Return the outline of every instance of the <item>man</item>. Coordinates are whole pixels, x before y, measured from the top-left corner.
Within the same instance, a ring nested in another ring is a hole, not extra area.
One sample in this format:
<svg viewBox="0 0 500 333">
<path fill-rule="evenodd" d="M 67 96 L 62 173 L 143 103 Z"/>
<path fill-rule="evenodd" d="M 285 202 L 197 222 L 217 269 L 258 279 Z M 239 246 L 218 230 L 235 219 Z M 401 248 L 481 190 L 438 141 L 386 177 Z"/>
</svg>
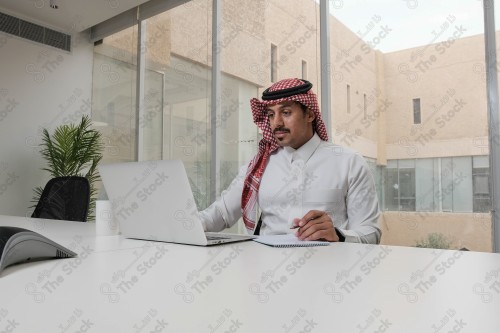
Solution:
<svg viewBox="0 0 500 333">
<path fill-rule="evenodd" d="M 241 168 L 239 174 L 216 202 L 199 214 L 206 231 L 219 231 L 231 226 L 242 216 L 248 233 L 263 234 L 280 234 L 294 232 L 300 240 L 316 240 L 360 242 L 365 243 L 379 243 L 381 234 L 378 224 L 379 209 L 373 179 L 366 163 L 362 157 L 351 150 L 328 142 L 328 135 L 320 113 L 316 95 L 311 90 L 312 84 L 305 80 L 293 79 L 285 79 L 274 84 L 263 92 L 262 101 L 252 98 L 251 104 L 254 121 L 262 131 L 264 137 L 259 143 L 259 152 L 248 165 Z"/>
</svg>

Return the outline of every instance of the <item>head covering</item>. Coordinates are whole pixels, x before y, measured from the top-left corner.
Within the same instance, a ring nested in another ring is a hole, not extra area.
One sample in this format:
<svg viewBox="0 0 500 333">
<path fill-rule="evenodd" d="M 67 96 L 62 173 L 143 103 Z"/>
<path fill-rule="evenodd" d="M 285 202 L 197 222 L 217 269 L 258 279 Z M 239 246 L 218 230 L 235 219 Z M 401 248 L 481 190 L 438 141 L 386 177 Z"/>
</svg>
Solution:
<svg viewBox="0 0 500 333">
<path fill-rule="evenodd" d="M 262 101 L 255 98 L 250 100 L 254 122 L 261 130 L 263 134 L 263 138 L 259 143 L 259 151 L 249 164 L 243 188 L 241 205 L 243 220 L 248 232 L 252 233 L 256 224 L 257 215 L 256 210 L 257 196 L 261 179 L 269 159 L 270 154 L 280 147 L 273 134 L 268 120 L 266 108 L 271 105 L 275 105 L 287 101 L 294 101 L 303 104 L 315 114 L 315 119 L 313 122 L 313 129 L 323 141 L 328 141 L 328 134 L 320 112 L 316 94 L 311 90 L 312 85 L 309 81 L 293 78 L 291 79 L 285 79 L 275 83 L 263 92 Z"/>
</svg>

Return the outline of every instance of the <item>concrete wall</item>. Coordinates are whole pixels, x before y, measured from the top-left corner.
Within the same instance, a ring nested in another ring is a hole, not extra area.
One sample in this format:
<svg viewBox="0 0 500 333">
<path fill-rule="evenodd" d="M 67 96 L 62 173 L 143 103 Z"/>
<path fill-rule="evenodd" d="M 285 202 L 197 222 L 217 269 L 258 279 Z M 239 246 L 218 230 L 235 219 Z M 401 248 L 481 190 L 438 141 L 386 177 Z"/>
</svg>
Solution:
<svg viewBox="0 0 500 333">
<path fill-rule="evenodd" d="M 484 41 L 482 36 L 473 36 L 456 40 L 449 44 L 438 43 L 423 47 L 410 49 L 384 54 L 385 77 L 387 90 L 387 97 L 392 103 L 386 113 L 387 127 L 394 130 L 386 131 L 387 158 L 392 159 L 433 157 L 440 156 L 459 156 L 484 155 L 485 151 L 477 143 L 487 136 L 487 115 L 485 82 L 478 71 L 484 64 Z M 411 101 L 415 98 L 420 98 L 422 123 L 418 125 L 413 124 L 413 106 Z"/>
<path fill-rule="evenodd" d="M 380 85 L 378 66 L 378 53 L 361 40 L 358 36 L 339 21 L 331 16 L 330 23 L 330 32 L 331 36 L 330 45 L 331 61 L 330 74 L 332 85 L 332 119 L 333 139 L 338 144 L 351 147 L 367 157 L 376 159 L 378 154 L 377 141 L 380 103 L 384 98 Z M 378 28 L 379 23 L 378 18 L 374 17 L 371 22 Z M 347 96 L 347 85 L 350 85 L 350 97 Z"/>
<path fill-rule="evenodd" d="M 451 243 L 450 249 L 459 249 L 464 247 L 470 250 L 488 252 L 492 252 L 492 227 L 490 214 L 484 213 L 439 213 L 417 212 L 385 212 L 381 215 L 380 222 L 382 233 L 381 244 L 408 246 L 414 246 L 419 242 L 426 239 L 430 233 L 440 233 L 446 237 Z"/>
</svg>

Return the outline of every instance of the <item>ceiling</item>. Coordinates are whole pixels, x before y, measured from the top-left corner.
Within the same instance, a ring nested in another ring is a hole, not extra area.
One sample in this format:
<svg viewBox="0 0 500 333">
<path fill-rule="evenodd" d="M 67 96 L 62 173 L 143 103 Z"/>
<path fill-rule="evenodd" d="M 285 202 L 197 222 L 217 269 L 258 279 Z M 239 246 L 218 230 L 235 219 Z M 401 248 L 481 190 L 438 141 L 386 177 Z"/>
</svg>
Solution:
<svg viewBox="0 0 500 333">
<path fill-rule="evenodd" d="M 149 0 L 0 0 L 0 12 L 37 24 L 68 34 L 79 32 L 148 1 Z M 51 8 L 51 4 L 57 5 L 57 9 Z"/>
</svg>

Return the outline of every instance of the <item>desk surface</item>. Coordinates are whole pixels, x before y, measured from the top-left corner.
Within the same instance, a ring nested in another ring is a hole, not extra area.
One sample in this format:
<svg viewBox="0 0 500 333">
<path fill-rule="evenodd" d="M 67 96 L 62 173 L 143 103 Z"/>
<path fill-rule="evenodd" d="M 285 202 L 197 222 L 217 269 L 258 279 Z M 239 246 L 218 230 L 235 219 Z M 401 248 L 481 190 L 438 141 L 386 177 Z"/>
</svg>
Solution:
<svg viewBox="0 0 500 333">
<path fill-rule="evenodd" d="M 236 332 L 434 332 L 499 332 L 500 326 L 500 255 L 496 254 L 340 243 L 325 247 L 281 249 L 268 247 L 251 241 L 212 247 L 201 247 L 123 239 L 119 236 L 95 237 L 94 224 L 0 216 L 0 225 L 16 225 L 36 231 L 80 253 L 78 258 L 37 262 L 9 267 L 0 276 L 0 332 L 204 332 L 213 333 Z"/>
</svg>

